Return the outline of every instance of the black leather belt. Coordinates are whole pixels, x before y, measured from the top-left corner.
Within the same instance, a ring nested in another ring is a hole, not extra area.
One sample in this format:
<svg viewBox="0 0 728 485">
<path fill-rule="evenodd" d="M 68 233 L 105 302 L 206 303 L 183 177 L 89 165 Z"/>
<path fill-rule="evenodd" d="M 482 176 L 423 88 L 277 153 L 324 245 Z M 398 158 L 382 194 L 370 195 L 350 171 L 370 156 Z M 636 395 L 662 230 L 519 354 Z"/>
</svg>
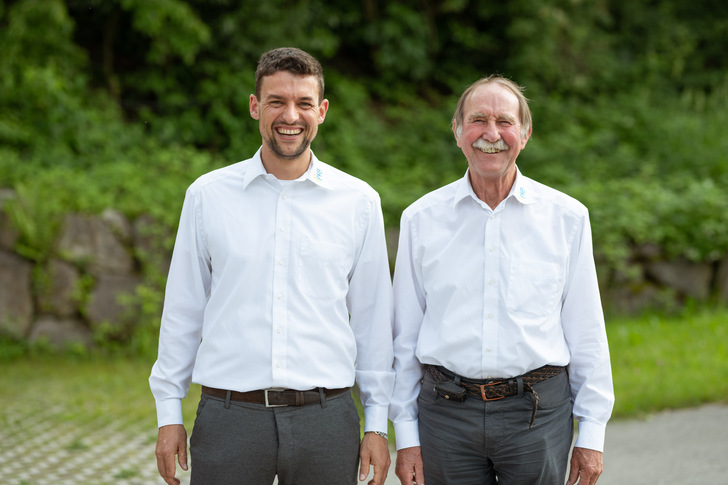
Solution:
<svg viewBox="0 0 728 485">
<path fill-rule="evenodd" d="M 326 397 L 332 397 L 347 392 L 350 388 L 329 389 L 321 388 L 314 390 L 301 391 L 290 389 L 276 388 L 244 392 L 230 391 L 202 386 L 202 393 L 212 397 L 223 399 L 229 399 L 233 401 L 263 404 L 267 407 L 298 406 L 320 403 L 322 394 Z"/>
</svg>

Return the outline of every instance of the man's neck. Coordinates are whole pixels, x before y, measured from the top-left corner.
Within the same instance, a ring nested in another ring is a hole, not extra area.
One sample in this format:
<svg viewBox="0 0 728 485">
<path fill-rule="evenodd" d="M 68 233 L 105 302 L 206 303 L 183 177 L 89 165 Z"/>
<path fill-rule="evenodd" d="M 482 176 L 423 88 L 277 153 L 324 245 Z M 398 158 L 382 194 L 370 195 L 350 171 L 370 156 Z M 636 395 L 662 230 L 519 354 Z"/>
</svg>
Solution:
<svg viewBox="0 0 728 485">
<path fill-rule="evenodd" d="M 274 175 L 278 180 L 294 180 L 300 178 L 308 170 L 312 157 L 310 149 L 296 159 L 282 159 L 277 157 L 271 152 L 266 150 L 264 145 L 261 155 L 261 160 L 267 173 Z"/>
<path fill-rule="evenodd" d="M 488 205 L 491 209 L 495 209 L 509 194 L 515 182 L 516 176 L 515 171 L 501 178 L 489 178 L 477 176 L 470 170 L 469 175 L 471 185 L 476 196 Z"/>
</svg>

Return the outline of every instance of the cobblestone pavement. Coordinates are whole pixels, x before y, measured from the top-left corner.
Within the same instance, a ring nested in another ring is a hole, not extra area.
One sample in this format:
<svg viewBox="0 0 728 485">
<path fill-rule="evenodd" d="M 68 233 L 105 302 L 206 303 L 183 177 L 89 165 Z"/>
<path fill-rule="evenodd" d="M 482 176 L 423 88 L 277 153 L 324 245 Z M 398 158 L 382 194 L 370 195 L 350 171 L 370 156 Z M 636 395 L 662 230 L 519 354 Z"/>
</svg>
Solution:
<svg viewBox="0 0 728 485">
<path fill-rule="evenodd" d="M 157 431 L 144 425 L 106 423 L 98 419 L 63 421 L 65 409 L 52 406 L 39 413 L 35 406 L 23 408 L 14 406 L 3 410 L 0 420 L 0 477 L 3 485 L 151 485 L 164 483 L 157 474 L 154 452 Z M 608 426 L 605 454 L 605 472 L 598 485 L 624 484 L 635 485 L 670 485 L 678 483 L 726 483 L 724 462 L 728 449 L 727 427 L 728 405 L 713 404 L 691 409 L 660 413 L 641 420 L 615 421 Z M 177 475 L 183 485 L 189 485 L 189 473 L 179 469 Z M 397 485 L 393 463 L 385 485 Z"/>
<path fill-rule="evenodd" d="M 41 414 L 36 410 L 14 406 L 3 411 L 0 433 L 0 471 L 2 483 L 8 485 L 103 485 L 107 484 L 124 485 L 144 485 L 160 483 L 153 454 L 156 437 L 156 429 L 147 429 L 130 423 L 116 424 L 92 420 L 79 423 L 77 419 L 71 422 L 63 420 L 64 409 L 59 407 L 47 409 Z"/>
</svg>

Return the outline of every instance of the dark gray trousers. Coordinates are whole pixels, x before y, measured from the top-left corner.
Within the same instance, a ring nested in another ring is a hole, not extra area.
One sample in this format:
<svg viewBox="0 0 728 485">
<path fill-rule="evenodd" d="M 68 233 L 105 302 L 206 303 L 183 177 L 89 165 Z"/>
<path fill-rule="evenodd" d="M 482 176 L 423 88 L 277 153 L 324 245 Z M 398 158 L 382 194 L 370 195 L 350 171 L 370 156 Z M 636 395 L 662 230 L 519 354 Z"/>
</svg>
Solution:
<svg viewBox="0 0 728 485">
<path fill-rule="evenodd" d="M 298 407 L 267 408 L 263 405 L 230 401 L 202 395 L 200 401 L 190 443 L 192 485 L 271 485 L 276 474 L 280 485 L 356 484 L 357 479 L 360 430 L 358 412 L 349 392 L 326 399 L 324 404 L 314 404 Z"/>
<path fill-rule="evenodd" d="M 534 401 L 530 392 L 500 400 L 486 402 L 470 393 L 464 403 L 454 402 L 437 396 L 432 377 L 426 372 L 419 398 L 419 431 L 424 466 L 425 482 L 429 485 L 449 484 L 470 485 L 564 485 L 573 431 L 572 407 L 568 377 L 566 372 L 533 386 L 540 399 L 533 427 L 529 429 Z"/>
</svg>

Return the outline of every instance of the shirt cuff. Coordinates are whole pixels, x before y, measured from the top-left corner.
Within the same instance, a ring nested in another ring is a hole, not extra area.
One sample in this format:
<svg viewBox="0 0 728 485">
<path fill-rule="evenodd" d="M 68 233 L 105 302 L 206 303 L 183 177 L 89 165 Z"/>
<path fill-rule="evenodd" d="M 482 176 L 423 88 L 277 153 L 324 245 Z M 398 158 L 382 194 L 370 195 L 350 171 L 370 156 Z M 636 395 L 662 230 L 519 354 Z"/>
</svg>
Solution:
<svg viewBox="0 0 728 485">
<path fill-rule="evenodd" d="M 180 399 L 172 399 L 174 398 L 156 401 L 158 427 L 176 424 L 183 424 L 182 408 Z"/>
<path fill-rule="evenodd" d="M 377 431 L 387 433 L 388 427 L 387 415 L 388 411 L 388 406 L 369 406 L 364 409 L 365 427 L 365 432 L 372 431 Z"/>
<path fill-rule="evenodd" d="M 605 439 L 606 425 L 584 420 L 578 422 L 578 435 L 575 443 L 575 447 L 585 448 L 601 452 L 603 452 Z"/>
<path fill-rule="evenodd" d="M 406 422 L 394 423 L 395 436 L 396 446 L 397 450 L 407 448 L 420 446 L 418 425 L 418 421 L 404 421 Z"/>
</svg>

